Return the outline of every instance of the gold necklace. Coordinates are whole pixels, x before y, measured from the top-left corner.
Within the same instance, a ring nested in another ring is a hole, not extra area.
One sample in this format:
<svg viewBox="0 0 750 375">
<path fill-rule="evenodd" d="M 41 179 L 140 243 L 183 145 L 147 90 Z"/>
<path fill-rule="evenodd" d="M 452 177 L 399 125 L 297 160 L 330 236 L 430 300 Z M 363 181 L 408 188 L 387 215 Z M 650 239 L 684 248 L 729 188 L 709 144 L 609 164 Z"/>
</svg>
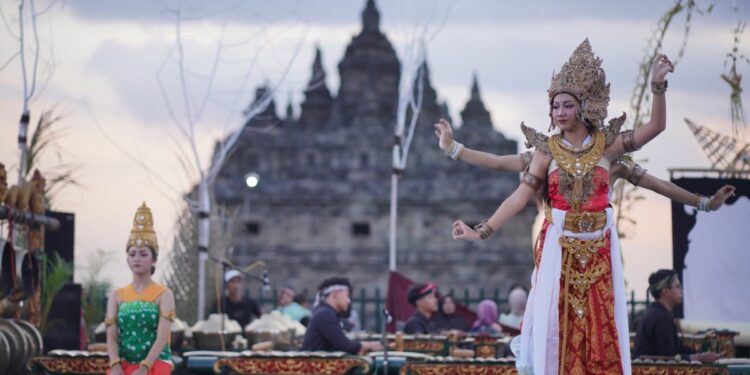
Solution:
<svg viewBox="0 0 750 375">
<path fill-rule="evenodd" d="M 573 153 L 578 154 L 590 150 L 594 143 L 590 142 L 586 143 L 584 139 L 584 143 L 580 146 L 575 146 L 565 141 L 562 137 L 562 133 L 559 135 L 561 139 L 560 146 L 565 149 Z"/>
<path fill-rule="evenodd" d="M 584 180 L 591 180 L 590 174 L 592 170 L 598 163 L 604 153 L 605 141 L 603 134 L 600 130 L 595 129 L 593 136 L 593 141 L 591 147 L 587 150 L 580 154 L 573 153 L 564 147 L 562 137 L 558 134 L 550 137 L 548 143 L 550 151 L 559 166 L 567 175 L 573 179 L 573 189 L 572 194 L 566 194 L 566 199 L 571 206 L 574 212 L 578 212 L 580 205 L 584 200 Z"/>
</svg>

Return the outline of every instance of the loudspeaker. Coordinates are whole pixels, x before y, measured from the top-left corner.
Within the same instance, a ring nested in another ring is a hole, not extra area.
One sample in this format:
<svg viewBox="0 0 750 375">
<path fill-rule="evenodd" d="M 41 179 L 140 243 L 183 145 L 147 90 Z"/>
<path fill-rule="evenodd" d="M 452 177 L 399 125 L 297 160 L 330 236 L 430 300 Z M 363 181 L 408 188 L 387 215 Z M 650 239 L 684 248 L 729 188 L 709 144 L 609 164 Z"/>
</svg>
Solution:
<svg viewBox="0 0 750 375">
<path fill-rule="evenodd" d="M 48 258 L 53 258 L 54 254 L 58 254 L 63 260 L 74 265 L 74 246 L 75 214 L 62 212 L 46 211 L 46 216 L 57 219 L 60 223 L 60 228 L 56 230 L 47 230 L 45 233 L 45 252 Z M 69 282 L 73 282 L 73 275 L 71 275 Z"/>
<path fill-rule="evenodd" d="M 47 322 L 48 327 L 50 327 L 44 337 L 44 348 L 45 352 L 56 349 L 75 350 L 81 350 L 81 310 L 82 288 L 80 284 L 67 283 L 63 288 L 56 296 L 50 309 Z"/>
</svg>

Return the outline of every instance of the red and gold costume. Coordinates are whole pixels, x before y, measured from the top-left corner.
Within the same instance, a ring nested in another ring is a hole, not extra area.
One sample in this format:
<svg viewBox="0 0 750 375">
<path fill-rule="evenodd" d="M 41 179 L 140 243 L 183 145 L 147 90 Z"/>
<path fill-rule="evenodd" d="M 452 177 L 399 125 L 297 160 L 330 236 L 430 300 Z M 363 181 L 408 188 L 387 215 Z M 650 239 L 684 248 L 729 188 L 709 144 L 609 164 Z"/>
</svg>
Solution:
<svg viewBox="0 0 750 375">
<path fill-rule="evenodd" d="M 580 101 L 580 116 L 588 122 L 590 135 L 579 149 L 569 144 L 559 134 L 548 137 L 522 125 L 528 145 L 552 156 L 553 160 L 548 168 L 544 190 L 545 218 L 534 252 L 535 267 L 532 278 L 532 286 L 517 346 L 517 367 L 521 374 L 631 374 L 624 284 L 618 237 L 614 228 L 612 210 L 609 206 L 609 161 L 604 156 L 604 150 L 615 141 L 625 116 L 611 120 L 608 127 L 602 125 L 607 112 L 609 88 L 599 59 L 594 56 L 587 40 L 583 42 L 553 80 L 549 93 L 550 101 L 559 93 L 570 93 Z"/>
</svg>

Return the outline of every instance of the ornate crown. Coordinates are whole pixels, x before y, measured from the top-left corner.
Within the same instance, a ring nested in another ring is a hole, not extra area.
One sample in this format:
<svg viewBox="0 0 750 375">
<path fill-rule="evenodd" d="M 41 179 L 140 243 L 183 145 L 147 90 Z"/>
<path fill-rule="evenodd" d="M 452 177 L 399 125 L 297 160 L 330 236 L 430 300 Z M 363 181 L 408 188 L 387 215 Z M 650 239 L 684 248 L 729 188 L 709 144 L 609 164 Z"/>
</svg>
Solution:
<svg viewBox="0 0 750 375">
<path fill-rule="evenodd" d="M 601 67 L 602 60 L 593 54 L 589 41 L 585 39 L 576 49 L 558 73 L 553 75 L 548 93 L 548 97 L 550 101 L 559 93 L 564 92 L 574 95 L 581 103 L 581 108 L 583 116 L 591 121 L 597 126 L 602 126 L 604 120 L 607 116 L 607 109 L 609 101 L 609 85 L 606 81 L 606 76 L 604 71 Z"/>
<path fill-rule="evenodd" d="M 144 203 L 138 208 L 134 217 L 133 224 L 127 244 L 126 250 L 133 246 L 140 247 L 148 246 L 152 248 L 157 255 L 159 251 L 156 234 L 153 228 L 153 220 L 150 208 Z"/>
</svg>

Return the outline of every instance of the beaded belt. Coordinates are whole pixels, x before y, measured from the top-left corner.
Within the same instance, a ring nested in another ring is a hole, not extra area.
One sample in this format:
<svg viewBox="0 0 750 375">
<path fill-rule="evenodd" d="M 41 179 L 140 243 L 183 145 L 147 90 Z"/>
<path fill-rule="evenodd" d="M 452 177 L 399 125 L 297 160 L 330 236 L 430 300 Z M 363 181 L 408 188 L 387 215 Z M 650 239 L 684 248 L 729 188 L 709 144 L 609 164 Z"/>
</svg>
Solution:
<svg viewBox="0 0 750 375">
<path fill-rule="evenodd" d="M 597 212 L 567 212 L 565 216 L 564 230 L 576 233 L 580 233 L 591 232 L 601 230 L 606 226 L 607 220 L 606 211 L 599 211 Z M 549 206 L 545 206 L 545 216 L 548 222 L 553 223 L 551 209 Z"/>
<path fill-rule="evenodd" d="M 589 289 L 605 272 L 605 268 L 600 262 L 596 262 L 593 258 L 597 255 L 598 249 L 607 245 L 607 239 L 603 237 L 592 239 L 577 239 L 565 236 L 562 236 L 558 242 L 565 251 L 561 273 L 566 277 L 566 283 L 563 293 L 563 299 L 568 301 L 579 318 L 583 318 L 586 311 L 586 304 L 585 297 Z M 573 267 L 573 262 L 578 263 L 578 267 Z M 569 290 L 568 286 L 572 286 L 575 291 Z"/>
</svg>

